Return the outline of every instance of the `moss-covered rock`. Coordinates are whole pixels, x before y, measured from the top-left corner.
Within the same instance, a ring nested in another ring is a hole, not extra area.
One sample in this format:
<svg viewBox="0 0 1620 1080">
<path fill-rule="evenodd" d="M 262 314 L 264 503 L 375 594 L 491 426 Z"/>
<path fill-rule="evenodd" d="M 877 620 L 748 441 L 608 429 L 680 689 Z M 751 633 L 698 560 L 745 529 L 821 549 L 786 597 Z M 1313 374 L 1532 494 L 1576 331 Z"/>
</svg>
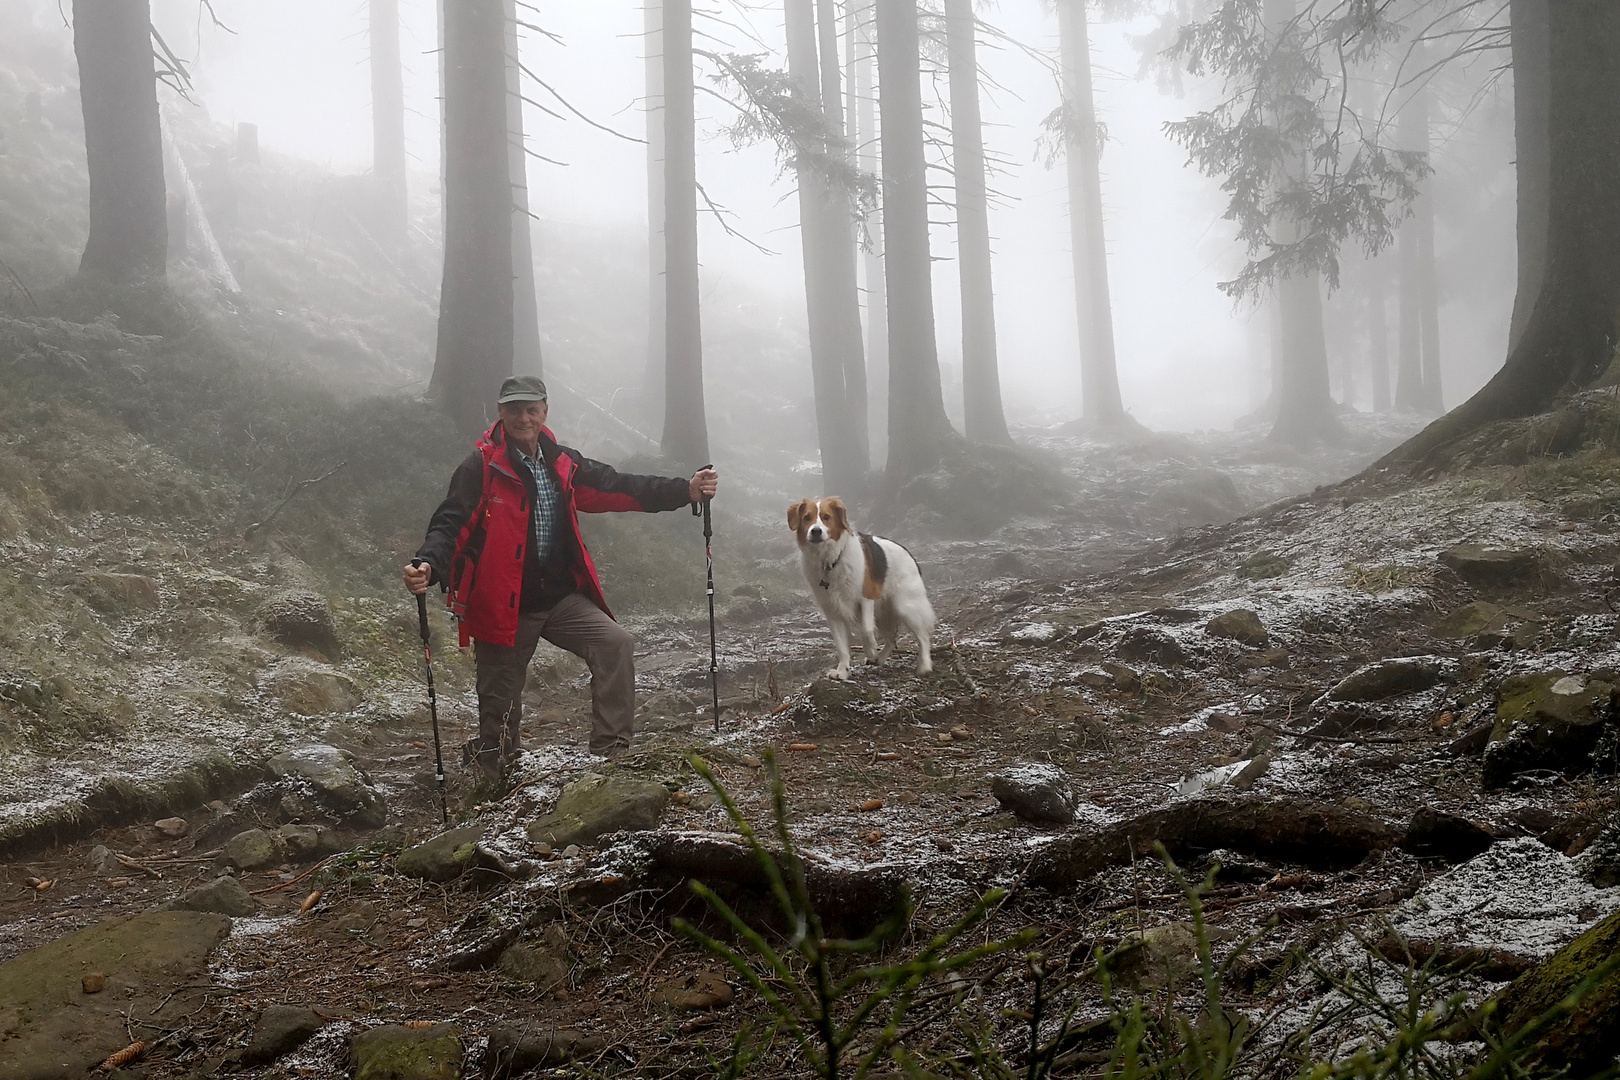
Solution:
<svg viewBox="0 0 1620 1080">
<path fill-rule="evenodd" d="M 1620 955 L 1620 911 L 1607 917 L 1535 968 L 1520 976 L 1499 994 L 1497 1018 L 1504 1033 L 1517 1033 L 1555 1008 L 1583 982 Z M 1536 1041 L 1535 1054 L 1541 1064 L 1554 1068 L 1568 1067 L 1576 1076 L 1608 1065 L 1620 1051 L 1620 971 L 1611 967 L 1605 976 L 1584 995 L 1574 1010 L 1558 1020 Z"/>
<path fill-rule="evenodd" d="M 258 611 L 259 622 L 272 637 L 283 644 L 299 648 L 312 648 L 330 660 L 338 659 L 342 651 L 334 618 L 325 597 L 306 589 L 288 589 L 277 592 L 265 601 Z"/>
<path fill-rule="evenodd" d="M 1267 630 L 1257 613 L 1249 609 L 1238 608 L 1215 616 L 1205 625 L 1205 633 L 1211 636 L 1230 639 L 1255 647 L 1264 647 L 1270 638 Z"/>
<path fill-rule="evenodd" d="M 239 880 L 225 874 L 211 882 L 189 890 L 165 905 L 165 909 L 198 912 L 210 912 L 233 916 L 250 916 L 258 913 L 261 903 L 245 890 Z"/>
<path fill-rule="evenodd" d="M 157 587 L 151 578 L 138 574 L 97 572 L 82 574 L 78 590 L 93 608 L 106 614 L 120 615 L 133 611 L 149 611 L 157 609 L 161 602 Z"/>
<path fill-rule="evenodd" d="M 327 744 L 311 744 L 282 753 L 270 759 L 266 767 L 280 781 L 308 789 L 327 812 L 360 828 L 379 828 L 386 820 L 386 804 L 368 776 L 356 766 L 352 755 Z"/>
<path fill-rule="evenodd" d="M 288 852 L 278 836 L 263 829 L 251 829 L 238 833 L 229 840 L 223 850 L 223 857 L 228 864 L 242 870 L 255 871 L 279 864 L 285 860 Z"/>
<path fill-rule="evenodd" d="M 1497 691 L 1496 723 L 1484 754 L 1484 784 L 1487 789 L 1500 788 L 1522 773 L 1548 769 L 1573 777 L 1593 768 L 1593 753 L 1606 727 L 1612 723 L 1612 687 L 1609 683 L 1556 671 L 1510 677 L 1502 682 Z"/>
<path fill-rule="evenodd" d="M 296 715 L 311 716 L 347 712 L 357 707 L 362 700 L 359 688 L 349 676 L 326 666 L 301 658 L 289 658 L 264 677 L 260 686 L 285 710 Z"/>
<path fill-rule="evenodd" d="M 661 784 L 618 776 L 588 774 L 564 788 L 553 812 L 531 823 L 527 829 L 530 839 L 547 842 L 558 848 L 573 844 L 586 844 L 605 834 L 623 830 L 644 830 L 654 828 L 670 800 L 669 790 Z"/>
<path fill-rule="evenodd" d="M 437 882 L 453 880 L 473 865 L 477 843 L 483 838 L 483 829 L 476 827 L 466 827 L 446 831 L 423 843 L 407 849 L 396 858 L 395 867 L 401 874 Z"/>
<path fill-rule="evenodd" d="M 1463 544 L 1439 553 L 1439 560 L 1471 584 L 1483 586 L 1516 584 L 1530 580 L 1537 575 L 1543 561 L 1540 553 L 1532 549 L 1495 549 L 1476 544 Z"/>
<path fill-rule="evenodd" d="M 457 1029 L 450 1024 L 438 1024 L 427 1028 L 409 1028 L 399 1025 L 388 1025 L 371 1029 L 355 1036 L 351 1044 L 351 1056 L 355 1069 L 355 1080 L 459 1080 L 462 1075 L 463 1047 Z"/>
</svg>

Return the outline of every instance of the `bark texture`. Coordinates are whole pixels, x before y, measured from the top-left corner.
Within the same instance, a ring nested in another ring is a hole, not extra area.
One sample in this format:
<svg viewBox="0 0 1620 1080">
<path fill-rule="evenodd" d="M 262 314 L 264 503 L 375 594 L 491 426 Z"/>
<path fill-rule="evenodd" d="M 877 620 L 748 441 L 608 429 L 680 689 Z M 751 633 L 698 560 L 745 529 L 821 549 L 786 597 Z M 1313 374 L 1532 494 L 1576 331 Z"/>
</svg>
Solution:
<svg viewBox="0 0 1620 1080">
<path fill-rule="evenodd" d="M 1612 91 L 1620 81 L 1620 6 L 1602 0 L 1563 0 L 1546 5 L 1549 49 L 1546 91 L 1548 106 L 1548 194 L 1545 271 L 1523 331 L 1502 369 L 1474 396 L 1387 456 L 1374 469 L 1421 460 L 1439 447 L 1486 423 L 1529 415 L 1547 409 L 1560 394 L 1590 385 L 1607 370 L 1612 360 L 1620 311 L 1620 96 Z M 1541 93 L 1522 72 L 1515 75 L 1521 94 Z"/>
<path fill-rule="evenodd" d="M 662 30 L 664 65 L 665 162 L 665 334 L 666 344 L 664 424 L 661 447 L 664 455 L 687 468 L 710 462 L 704 398 L 699 286 L 692 21 L 692 0 L 664 0 Z"/>
<path fill-rule="evenodd" d="M 430 388 L 458 424 L 469 430 L 481 428 L 492 415 L 499 382 L 513 372 L 513 316 L 511 199 L 507 128 L 506 38 L 503 0 L 460 0 L 444 6 L 442 51 L 445 127 L 445 240 L 436 361 Z"/>
<path fill-rule="evenodd" d="M 1403 224 L 1398 237 L 1400 276 L 1400 353 L 1396 405 L 1402 409 L 1436 414 L 1444 410 L 1439 361 L 1438 298 L 1433 201 L 1427 186 L 1414 203 L 1413 216 Z M 1398 119 L 1398 139 L 1403 149 L 1429 157 L 1431 93 L 1425 82 L 1414 88 Z M 1426 67 L 1425 52 L 1420 44 L 1414 47 L 1410 66 L 1421 72 Z"/>
<path fill-rule="evenodd" d="M 516 373 L 543 375 L 543 361 L 539 330 L 527 172 L 527 158 L 521 90 L 520 47 L 515 0 L 506 0 L 508 156 L 510 174 L 513 295 L 513 368 Z"/>
<path fill-rule="evenodd" d="M 945 0 L 948 49 L 952 139 L 955 176 L 962 328 L 964 433 L 971 442 L 1010 443 L 1002 402 L 997 349 L 985 157 L 979 95 L 979 74 L 972 0 Z"/>
<path fill-rule="evenodd" d="M 1546 267 L 1549 208 L 1549 130 L 1550 56 L 1548 0 L 1511 0 L 1511 60 L 1514 77 L 1515 137 L 1516 141 L 1518 286 L 1510 327 L 1508 350 L 1518 347 L 1535 301 L 1540 292 Z"/>
<path fill-rule="evenodd" d="M 148 0 L 73 0 L 74 46 L 78 65 L 89 180 L 89 230 L 79 272 L 121 284 L 164 276 L 167 251 L 167 207 Z"/>
<path fill-rule="evenodd" d="M 662 28 L 662 0 L 644 0 L 645 98 L 644 104 L 647 151 L 648 274 L 648 324 L 646 366 L 642 383 L 641 406 L 643 416 L 649 424 L 661 423 L 664 408 L 665 326 L 664 176 L 665 164 L 664 137 L 664 82 Z"/>
<path fill-rule="evenodd" d="M 369 0 L 369 31 L 373 134 L 373 180 L 377 202 L 373 208 L 372 229 L 384 247 L 396 250 L 406 245 L 408 233 L 408 200 L 404 118 L 405 114 L 400 37 L 399 0 Z"/>
<path fill-rule="evenodd" d="M 868 383 L 870 453 L 875 465 L 883 465 L 887 450 L 888 396 L 888 351 L 886 286 L 883 253 L 883 218 L 881 196 L 866 218 L 862 255 L 866 313 L 865 338 Z M 852 55 L 850 139 L 856 150 L 856 163 L 862 173 L 876 177 L 880 174 L 876 73 L 875 0 L 847 0 L 852 27 L 849 39 Z"/>
</svg>

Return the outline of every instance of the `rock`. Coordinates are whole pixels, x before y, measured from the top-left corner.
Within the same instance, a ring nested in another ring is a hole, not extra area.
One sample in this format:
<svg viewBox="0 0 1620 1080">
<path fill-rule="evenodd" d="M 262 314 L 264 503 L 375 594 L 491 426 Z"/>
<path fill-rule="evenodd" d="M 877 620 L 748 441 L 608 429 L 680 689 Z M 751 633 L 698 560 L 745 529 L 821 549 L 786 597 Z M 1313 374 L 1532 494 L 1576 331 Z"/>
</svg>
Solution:
<svg viewBox="0 0 1620 1080">
<path fill-rule="evenodd" d="M 166 910 L 209 912 L 238 917 L 252 916 L 260 910 L 260 902 L 247 892 L 239 880 L 229 875 L 223 875 L 209 883 L 189 890 L 164 905 Z"/>
<path fill-rule="evenodd" d="M 558 848 L 587 843 L 611 832 L 645 830 L 654 828 L 670 800 L 670 793 L 663 784 L 622 777 L 587 773 L 578 780 L 564 787 L 553 812 L 529 824 L 527 831 L 530 839 L 544 841 Z"/>
<path fill-rule="evenodd" d="M 1269 642 L 1269 634 L 1257 613 L 1251 610 L 1239 608 L 1226 612 L 1215 617 L 1206 624 L 1204 632 L 1210 636 L 1234 640 L 1249 646 L 1264 647 Z"/>
<path fill-rule="evenodd" d="M 191 837 L 191 848 L 195 851 L 210 851 L 220 846 L 238 833 L 244 831 L 248 826 L 245 818 L 229 811 L 224 811 L 197 830 Z"/>
<path fill-rule="evenodd" d="M 1474 585 L 1505 585 L 1523 582 L 1534 576 L 1541 561 L 1539 553 L 1531 549 L 1495 549 L 1476 544 L 1462 544 L 1440 553 L 1439 560 L 1465 580 Z"/>
<path fill-rule="evenodd" d="M 1496 722 L 1484 752 L 1483 783 L 1487 790 L 1500 788 L 1522 773 L 1549 769 L 1571 777 L 1589 771 L 1594 765 L 1593 754 L 1605 729 L 1612 725 L 1611 687 L 1608 683 L 1556 671 L 1510 677 L 1501 683 L 1497 692 Z"/>
<path fill-rule="evenodd" d="M 1465 605 L 1449 613 L 1436 623 L 1434 629 L 1437 636 L 1459 640 L 1466 639 L 1485 631 L 1499 631 L 1507 625 L 1507 617 L 1503 609 L 1497 605 L 1483 601 L 1476 601 Z"/>
<path fill-rule="evenodd" d="M 1454 680 L 1457 676 L 1457 663 L 1447 658 L 1427 655 L 1389 659 L 1366 665 L 1346 677 L 1326 693 L 1325 700 L 1332 702 L 1372 702 L 1428 689 L 1444 681 Z"/>
<path fill-rule="evenodd" d="M 299 716 L 314 716 L 351 711 L 361 703 L 362 697 L 354 680 L 347 675 L 324 665 L 300 658 L 289 658 L 278 665 L 261 680 L 260 686 L 278 704 L 287 711 Z"/>
<path fill-rule="evenodd" d="M 484 829 L 477 827 L 466 827 L 446 831 L 423 843 L 407 849 L 396 858 L 395 869 L 403 875 L 439 882 L 447 882 L 458 877 L 473 865 L 476 844 L 483 838 Z"/>
<path fill-rule="evenodd" d="M 122 866 L 107 846 L 103 845 L 94 845 L 87 857 L 87 866 L 93 873 L 103 876 L 115 875 L 123 870 Z"/>
<path fill-rule="evenodd" d="M 722 976 L 714 972 L 701 972 L 661 983 L 654 995 L 654 1000 L 680 1009 L 695 1010 L 706 1010 L 728 1006 L 732 1002 L 734 995 L 732 988 Z"/>
<path fill-rule="evenodd" d="M 886 715 L 881 686 L 863 684 L 852 679 L 847 681 L 818 677 L 805 691 L 812 714 L 819 718 L 854 720 L 864 719 L 877 720 Z"/>
<path fill-rule="evenodd" d="M 1198 963 L 1196 932 L 1190 923 L 1179 922 L 1146 929 L 1128 936 L 1110 965 L 1115 977 L 1137 991 L 1173 988 L 1181 984 L 1191 975 Z"/>
<path fill-rule="evenodd" d="M 1063 773 L 1055 766 L 1047 764 L 1025 764 L 1008 770 L 992 778 L 992 793 L 1002 806 L 1024 820 L 1039 823 L 1068 824 L 1074 820 L 1076 798 Z"/>
<path fill-rule="evenodd" d="M 44 1080 L 79 1080 L 110 1055 L 128 1045 L 127 1016 L 166 1027 L 178 1026 L 184 1013 L 204 1007 L 200 992 L 190 995 L 184 987 L 204 976 L 209 955 L 230 930 L 230 920 L 222 915 L 173 911 L 148 913 L 97 923 L 0 964 L 0 1076 Z M 105 974 L 103 993 L 85 994 L 84 977 L 96 973 Z"/>
<path fill-rule="evenodd" d="M 242 870 L 253 871 L 277 865 L 285 860 L 286 850 L 277 836 L 262 829 L 252 829 L 236 834 L 223 848 L 223 857 L 228 864 Z"/>
<path fill-rule="evenodd" d="M 500 971 L 512 978 L 544 988 L 553 988 L 565 983 L 574 964 L 569 954 L 569 943 L 566 933 L 554 923 L 542 934 L 539 942 L 532 944 L 516 943 L 503 952 L 497 965 Z"/>
<path fill-rule="evenodd" d="M 84 994 L 98 994 L 105 988 L 106 978 L 105 974 L 101 972 L 92 972 L 83 976 L 81 980 L 81 988 Z"/>
<path fill-rule="evenodd" d="M 410 1028 L 399 1025 L 386 1025 L 370 1029 L 355 1036 L 351 1043 L 351 1058 L 355 1068 L 355 1080 L 459 1080 L 462 1075 L 463 1046 L 455 1026 L 440 1023 L 427 1028 Z"/>
<path fill-rule="evenodd" d="M 1581 982 L 1620 952 L 1620 912 L 1614 912 L 1535 968 L 1514 980 L 1498 997 L 1499 1016 L 1502 1033 L 1512 1035 L 1556 1008 Z M 1558 1019 L 1535 1041 L 1533 1053 L 1538 1064 L 1549 1070 L 1568 1068 L 1572 1075 L 1584 1075 L 1607 1067 L 1620 1051 L 1620 971 L 1611 967 L 1606 976 L 1582 998 L 1580 1005 Z"/>
<path fill-rule="evenodd" d="M 1272 753 L 1262 752 L 1251 759 L 1228 781 L 1231 788 L 1238 791 L 1248 791 L 1269 769 L 1273 760 Z"/>
<path fill-rule="evenodd" d="M 1481 854 L 1497 839 L 1492 833 L 1479 824 L 1461 816 L 1428 808 L 1421 808 L 1415 813 L 1400 847 L 1416 856 L 1441 858 L 1451 863 L 1462 863 Z"/>
<path fill-rule="evenodd" d="M 307 785 L 325 808 L 359 828 L 376 828 L 385 823 L 387 813 L 384 801 L 367 776 L 353 764 L 352 755 L 327 744 L 312 744 L 276 755 L 266 764 L 272 775 L 281 780 L 294 781 Z"/>
<path fill-rule="evenodd" d="M 1143 677 L 1135 670 L 1126 665 L 1114 662 L 1105 661 L 1102 665 L 1102 669 L 1112 683 L 1113 688 L 1123 693 L 1135 693 L 1143 688 Z"/>
<path fill-rule="evenodd" d="M 146 576 L 124 573 L 88 572 L 81 576 L 80 590 L 91 607 L 105 614 L 122 614 L 133 610 L 144 611 L 156 610 L 162 602 L 155 581 Z"/>
<path fill-rule="evenodd" d="M 607 1039 L 598 1035 L 587 1035 L 575 1029 L 542 1028 L 520 1029 L 497 1026 L 489 1030 L 486 1066 L 491 1080 L 510 1080 L 537 1068 L 562 1066 L 580 1058 L 600 1053 L 607 1045 Z"/>
<path fill-rule="evenodd" d="M 161 835 L 173 839 L 183 838 L 189 831 L 189 825 L 183 817 L 169 817 L 155 821 L 154 826 Z"/>
<path fill-rule="evenodd" d="M 1155 512 L 1171 515 L 1185 525 L 1208 525 L 1225 523 L 1241 515 L 1247 508 L 1231 476 L 1214 468 L 1200 468 L 1166 481 L 1148 497 L 1147 504 Z"/>
<path fill-rule="evenodd" d="M 284 590 L 274 594 L 263 603 L 258 612 L 259 621 L 268 633 L 279 642 L 294 647 L 310 647 L 334 662 L 341 654 L 341 646 L 337 637 L 335 622 L 327 602 L 323 596 L 308 590 Z"/>
<path fill-rule="evenodd" d="M 301 862 L 310 861 L 334 853 L 340 849 L 331 830 L 312 825 L 298 824 L 284 824 L 276 829 L 276 835 L 281 839 L 292 860 Z"/>
<path fill-rule="evenodd" d="M 297 1049 L 320 1029 L 326 1023 L 314 1010 L 306 1006 L 283 1004 L 273 1004 L 266 1007 L 256 1020 L 253 1036 L 241 1058 L 242 1064 L 253 1065 L 268 1064 Z"/>
<path fill-rule="evenodd" d="M 1117 654 L 1122 660 L 1155 663 L 1161 666 L 1178 666 L 1187 660 L 1185 650 L 1173 636 L 1158 628 L 1147 626 L 1136 626 L 1126 632 L 1116 649 Z"/>
<path fill-rule="evenodd" d="M 1620 885 L 1620 813 L 1612 813 L 1607 823 L 1577 858 L 1577 864 L 1583 877 L 1597 888 L 1610 888 Z"/>
</svg>

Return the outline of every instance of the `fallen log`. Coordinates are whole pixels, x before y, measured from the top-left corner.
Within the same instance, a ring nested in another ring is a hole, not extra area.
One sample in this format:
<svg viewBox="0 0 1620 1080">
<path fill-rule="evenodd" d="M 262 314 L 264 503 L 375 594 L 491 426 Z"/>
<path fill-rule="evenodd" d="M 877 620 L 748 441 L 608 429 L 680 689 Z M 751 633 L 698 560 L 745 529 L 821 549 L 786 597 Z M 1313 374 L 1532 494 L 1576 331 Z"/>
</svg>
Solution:
<svg viewBox="0 0 1620 1080">
<path fill-rule="evenodd" d="M 1372 948 L 1386 960 L 1399 966 L 1419 967 L 1432 963 L 1445 968 L 1463 968 L 1488 981 L 1509 982 L 1536 966 L 1536 960 L 1504 950 L 1457 944 L 1407 939 L 1389 935 L 1378 940 Z"/>
<path fill-rule="evenodd" d="M 1039 851 L 1025 876 L 1028 883 L 1052 892 L 1069 892 L 1094 875 L 1154 856 L 1154 843 L 1162 843 L 1172 859 L 1180 860 L 1220 849 L 1321 869 L 1345 869 L 1358 863 L 1370 853 L 1394 846 L 1402 835 L 1376 818 L 1336 805 L 1300 799 L 1254 799 L 1195 799 L 1151 811 L 1096 832 L 1069 833 Z"/>
</svg>

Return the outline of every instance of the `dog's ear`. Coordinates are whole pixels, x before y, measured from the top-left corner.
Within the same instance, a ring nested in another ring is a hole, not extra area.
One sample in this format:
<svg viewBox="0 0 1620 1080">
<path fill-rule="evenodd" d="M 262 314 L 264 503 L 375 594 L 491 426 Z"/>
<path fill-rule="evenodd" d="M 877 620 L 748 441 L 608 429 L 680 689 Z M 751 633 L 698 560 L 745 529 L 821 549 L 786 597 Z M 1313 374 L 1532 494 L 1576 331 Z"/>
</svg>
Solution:
<svg viewBox="0 0 1620 1080">
<path fill-rule="evenodd" d="M 798 532 L 805 516 L 807 500 L 801 500 L 789 506 L 787 513 L 787 519 L 790 529 Z"/>
<path fill-rule="evenodd" d="M 841 499 L 834 498 L 829 501 L 828 508 L 833 519 L 833 527 L 831 531 L 835 539 L 840 539 L 848 530 L 847 510 Z"/>
</svg>

